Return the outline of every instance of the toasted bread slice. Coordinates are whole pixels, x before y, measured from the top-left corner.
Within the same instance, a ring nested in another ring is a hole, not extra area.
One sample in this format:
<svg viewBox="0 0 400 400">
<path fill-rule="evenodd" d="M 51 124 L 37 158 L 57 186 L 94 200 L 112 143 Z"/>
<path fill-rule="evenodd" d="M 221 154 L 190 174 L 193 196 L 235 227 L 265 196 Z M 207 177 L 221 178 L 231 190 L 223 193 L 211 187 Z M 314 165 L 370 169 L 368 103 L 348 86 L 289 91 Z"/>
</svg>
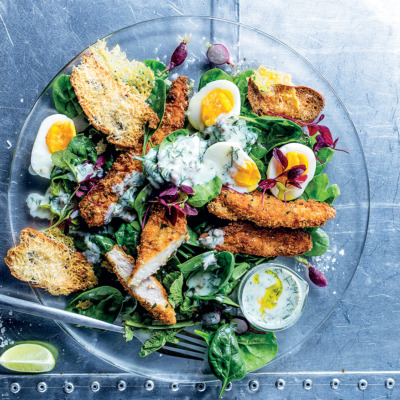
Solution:
<svg viewBox="0 0 400 400">
<path fill-rule="evenodd" d="M 303 254 L 312 248 L 312 243 L 310 235 L 300 229 L 290 229 L 286 228 L 270 229 L 259 227 L 247 222 L 233 222 L 226 226 L 217 228 L 223 232 L 223 243 L 215 246 L 215 250 L 220 251 L 227 251 L 236 254 L 245 254 L 264 257 L 279 257 L 277 256 L 291 257 Z M 200 243 L 206 243 L 210 233 L 205 233 L 200 236 Z"/>
<path fill-rule="evenodd" d="M 261 115 L 275 115 L 270 112 L 284 115 L 291 118 L 296 119 L 300 121 L 309 123 L 315 120 L 324 108 L 325 102 L 324 97 L 318 92 L 308 87 L 302 86 L 292 86 L 280 84 L 273 85 L 270 89 L 269 93 L 262 93 L 251 78 L 249 78 L 248 85 L 248 98 L 254 113 Z"/>
<path fill-rule="evenodd" d="M 167 217 L 168 210 L 163 205 L 156 205 L 153 209 L 149 218 L 141 234 L 140 246 L 138 246 L 138 252 L 137 261 L 131 276 L 130 285 L 137 286 L 144 280 L 155 273 L 161 266 L 165 265 L 168 260 L 176 251 L 180 246 L 188 240 L 188 234 L 186 215 L 180 213 L 174 226 Z"/>
<path fill-rule="evenodd" d="M 133 148 L 144 133 L 144 126 L 148 123 L 150 127 L 156 129 L 159 122 L 159 119 L 155 112 L 141 99 L 133 95 L 128 86 L 121 82 L 117 82 L 95 59 L 92 55 L 83 54 L 81 64 L 75 68 L 71 75 L 70 80 L 82 109 L 94 127 L 106 135 L 109 142 L 124 148 Z"/>
<path fill-rule="evenodd" d="M 132 297 L 136 298 L 139 303 L 156 319 L 160 320 L 167 325 L 176 324 L 176 315 L 174 310 L 168 301 L 168 296 L 163 286 L 159 283 L 157 279 L 152 276 L 149 277 L 136 287 L 128 286 L 128 281 L 135 264 L 135 260 L 124 252 L 117 244 L 105 255 L 112 265 L 114 272 L 117 276 L 121 284 L 128 292 Z"/>
<path fill-rule="evenodd" d="M 94 287 L 97 283 L 97 279 L 93 271 L 92 266 L 81 253 L 75 251 L 67 237 L 58 232 L 53 234 L 49 233 L 44 234 L 28 228 L 22 231 L 20 237 L 20 245 L 9 250 L 5 261 L 13 276 L 20 280 L 28 282 L 34 286 L 42 288 L 54 295 L 67 295 L 73 292 L 88 289 Z"/>
</svg>

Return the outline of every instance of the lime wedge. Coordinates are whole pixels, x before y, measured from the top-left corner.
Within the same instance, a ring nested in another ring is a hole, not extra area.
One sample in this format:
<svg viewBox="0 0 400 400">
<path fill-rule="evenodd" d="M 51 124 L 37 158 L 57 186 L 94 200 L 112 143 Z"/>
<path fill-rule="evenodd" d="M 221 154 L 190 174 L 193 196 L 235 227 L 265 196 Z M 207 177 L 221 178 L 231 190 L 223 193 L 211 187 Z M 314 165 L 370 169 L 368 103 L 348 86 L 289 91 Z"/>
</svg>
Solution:
<svg viewBox="0 0 400 400">
<path fill-rule="evenodd" d="M 0 365 L 7 369 L 18 372 L 33 373 L 49 372 L 54 368 L 56 361 L 51 351 L 45 346 L 33 343 L 21 343 L 23 344 L 18 344 L 6 350 L 0 357 Z"/>
</svg>

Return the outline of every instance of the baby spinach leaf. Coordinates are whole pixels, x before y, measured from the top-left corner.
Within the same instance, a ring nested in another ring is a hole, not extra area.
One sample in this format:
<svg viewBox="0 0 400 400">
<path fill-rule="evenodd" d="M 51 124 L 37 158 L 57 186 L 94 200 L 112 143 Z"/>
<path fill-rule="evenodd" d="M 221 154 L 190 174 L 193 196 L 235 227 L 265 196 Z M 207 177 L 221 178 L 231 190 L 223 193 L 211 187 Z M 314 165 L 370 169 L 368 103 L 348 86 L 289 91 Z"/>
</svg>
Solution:
<svg viewBox="0 0 400 400">
<path fill-rule="evenodd" d="M 254 114 L 250 114 L 249 116 L 243 116 L 239 118 L 246 120 L 249 125 L 254 126 L 263 130 L 263 134 L 259 135 L 258 142 L 266 148 L 267 152 L 271 151 L 274 147 L 278 147 L 290 142 L 296 141 L 302 134 L 302 130 L 300 126 L 293 122 L 287 119 L 268 116 L 258 116 Z"/>
<path fill-rule="evenodd" d="M 192 206 L 198 208 L 203 206 L 213 199 L 218 196 L 221 191 L 222 187 L 222 182 L 220 178 L 216 176 L 212 180 L 207 183 L 203 184 L 197 184 L 193 189 L 195 194 L 189 198 L 187 202 Z"/>
<path fill-rule="evenodd" d="M 277 353 L 278 349 L 278 344 L 273 341 L 277 339 L 271 331 L 264 334 L 256 334 L 248 331 L 237 337 L 240 353 L 245 364 L 247 372 L 260 368 L 273 359 Z"/>
<path fill-rule="evenodd" d="M 241 380 L 246 376 L 247 372 L 245 361 L 241 352 L 240 351 L 238 342 L 235 333 L 228 323 L 220 327 L 216 332 L 209 348 L 209 364 L 213 373 L 222 383 L 222 388 L 219 397 L 221 397 L 228 383 L 237 380 Z"/>
<path fill-rule="evenodd" d="M 196 247 L 201 247 L 199 243 L 198 242 L 198 236 L 188 225 L 188 228 L 189 240 L 184 244 L 189 245 Z"/>
<path fill-rule="evenodd" d="M 329 177 L 325 174 L 321 174 L 315 176 L 307 186 L 303 194 L 298 198 L 307 200 L 312 199 L 332 205 L 335 198 L 340 195 L 340 191 L 339 187 L 335 184 L 329 186 Z"/>
<path fill-rule="evenodd" d="M 183 296 L 182 292 L 183 286 L 183 276 L 181 272 L 179 276 L 179 277 L 173 281 L 169 289 L 169 293 L 168 300 L 173 308 L 175 308 L 181 304 L 182 304 L 183 300 Z"/>
<path fill-rule="evenodd" d="M 70 75 L 62 75 L 54 82 L 52 90 L 52 95 L 56 110 L 61 114 L 63 114 L 72 119 L 79 115 L 83 113 L 83 111 L 79 103 L 73 88 L 70 82 Z"/>
<path fill-rule="evenodd" d="M 122 223 L 119 228 L 115 234 L 115 238 L 118 245 L 125 250 L 126 254 L 136 257 L 137 252 L 137 248 L 139 241 L 140 237 L 140 233 L 136 230 L 129 224 Z"/>
<path fill-rule="evenodd" d="M 329 241 L 329 237 L 325 231 L 324 232 L 321 228 L 317 228 L 311 235 L 312 242 L 313 246 L 312 249 L 305 253 L 304 256 L 312 257 L 313 256 L 320 256 L 322 255 L 328 250 L 330 246 Z"/>
<path fill-rule="evenodd" d="M 203 266 L 203 260 L 208 256 L 217 254 L 216 253 L 216 251 L 210 251 L 198 255 L 192 258 L 184 263 L 178 265 L 177 267 L 182 273 L 183 274 L 185 279 L 192 273 L 198 269 Z"/>
<path fill-rule="evenodd" d="M 52 161 L 55 166 L 69 171 L 75 173 L 75 166 L 81 163 L 85 160 L 76 155 L 70 151 L 68 150 L 60 150 L 55 152 L 51 155 Z"/>
<path fill-rule="evenodd" d="M 107 237 L 101 235 L 95 234 L 96 235 L 91 235 L 89 240 L 93 243 L 99 248 L 102 255 L 104 255 L 111 250 L 114 245 L 116 244 L 113 240 Z"/>
<path fill-rule="evenodd" d="M 252 70 L 248 70 L 243 72 L 240 75 L 234 79 L 234 83 L 238 86 L 240 92 L 241 100 L 241 113 L 242 115 L 247 113 L 251 111 L 252 109 L 250 104 L 247 98 L 248 90 L 248 83 L 247 79 L 256 73 Z"/>
<path fill-rule="evenodd" d="M 185 129 L 180 129 L 171 133 L 163 139 L 163 140 L 160 145 L 158 150 L 161 151 L 167 146 L 171 145 L 178 137 L 183 136 L 189 136 L 190 134 L 189 130 Z"/>
<path fill-rule="evenodd" d="M 143 357 L 147 356 L 152 353 L 162 348 L 167 342 L 173 343 L 177 344 L 180 340 L 174 337 L 181 329 L 170 329 L 166 330 L 157 330 L 153 331 L 151 337 L 144 342 L 141 349 L 140 356 Z"/>
<path fill-rule="evenodd" d="M 173 282 L 179 278 L 181 274 L 179 271 L 174 271 L 165 276 L 165 277 L 163 280 L 163 285 L 165 289 L 166 289 L 168 293 Z"/>
<path fill-rule="evenodd" d="M 121 315 L 126 315 L 130 316 L 133 315 L 137 307 L 137 300 L 134 298 L 129 294 L 126 294 L 123 299 L 123 303 L 121 313 Z"/>
<path fill-rule="evenodd" d="M 145 66 L 149 67 L 154 73 L 155 77 L 163 80 L 167 78 L 169 75 L 169 71 L 166 71 L 166 66 L 162 63 L 158 61 L 150 59 L 143 62 Z"/>
<path fill-rule="evenodd" d="M 209 70 L 203 74 L 200 80 L 198 90 L 202 89 L 205 85 L 211 82 L 219 80 L 227 80 L 231 82 L 233 82 L 233 80 L 227 73 L 220 69 L 216 68 Z"/>
<path fill-rule="evenodd" d="M 166 96 L 166 87 L 165 82 L 161 79 L 155 79 L 155 84 L 147 100 L 147 102 L 151 109 L 156 113 L 159 118 L 160 122 L 159 121 L 158 127 L 161 123 L 165 112 Z M 149 129 L 150 137 L 157 129 Z"/>
<path fill-rule="evenodd" d="M 268 152 L 264 145 L 257 143 L 255 143 L 251 149 L 251 152 L 248 154 L 253 158 L 261 160 L 267 153 Z"/>
<path fill-rule="evenodd" d="M 80 294 L 77 296 L 67 305 L 66 310 L 79 314 L 84 315 L 111 323 L 114 322 L 121 310 L 123 301 L 123 296 L 119 290 L 110 286 L 101 286 Z"/>
<path fill-rule="evenodd" d="M 152 191 L 152 187 L 151 184 L 148 184 L 140 191 L 136 198 L 134 205 L 134 207 L 138 215 L 139 220 L 141 226 L 143 222 L 143 219 L 147 211 L 148 207 L 148 200 L 150 196 Z"/>
<path fill-rule="evenodd" d="M 210 332 L 195 330 L 194 329 L 194 333 L 202 338 L 206 341 L 207 345 L 211 346 L 210 345 L 215 332 L 210 331 Z"/>
<path fill-rule="evenodd" d="M 92 163 L 96 163 L 98 158 L 96 150 L 94 145 L 92 141 L 84 135 L 80 134 L 71 139 L 67 147 L 67 150 L 79 157 L 92 162 Z"/>
<path fill-rule="evenodd" d="M 196 310 L 195 299 L 187 297 L 185 297 L 182 304 L 179 309 L 179 313 L 183 316 L 187 318 L 191 318 L 195 312 Z"/>
</svg>

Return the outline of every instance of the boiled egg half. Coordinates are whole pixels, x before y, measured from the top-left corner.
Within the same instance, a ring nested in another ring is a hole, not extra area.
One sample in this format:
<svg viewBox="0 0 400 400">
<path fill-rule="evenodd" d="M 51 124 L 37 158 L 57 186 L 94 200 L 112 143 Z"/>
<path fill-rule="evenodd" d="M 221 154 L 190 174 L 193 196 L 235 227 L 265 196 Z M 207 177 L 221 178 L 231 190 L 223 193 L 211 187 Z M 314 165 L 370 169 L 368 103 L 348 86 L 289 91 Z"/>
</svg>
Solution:
<svg viewBox="0 0 400 400">
<path fill-rule="evenodd" d="M 219 142 L 209 147 L 206 151 L 203 157 L 204 164 L 210 163 L 210 170 L 213 169 L 216 171 L 216 175 L 221 179 L 223 185 L 225 185 L 241 193 L 247 193 L 256 189 L 260 180 L 261 176 L 256 164 L 236 143 L 226 142 Z"/>
<path fill-rule="evenodd" d="M 76 134 L 76 130 L 73 121 L 64 115 L 60 114 L 55 114 L 44 119 L 39 128 L 33 147 L 31 155 L 31 167 L 34 172 L 40 176 L 49 179 L 51 171 L 54 165 L 52 162 L 51 155 L 58 150 L 65 150 L 69 142 Z"/>
<path fill-rule="evenodd" d="M 274 196 L 281 200 L 285 200 L 285 192 L 286 194 L 286 200 L 292 200 L 301 196 L 308 184 L 314 178 L 316 167 L 316 159 L 314 153 L 309 147 L 298 143 L 290 143 L 279 148 L 286 157 L 288 161 L 288 165 L 285 171 L 286 171 L 295 166 L 300 165 L 305 165 L 307 170 L 301 175 L 305 175 L 308 177 L 300 184 L 301 188 L 289 185 L 285 188 L 286 177 L 284 176 L 277 179 L 278 183 L 274 187 L 270 189 Z M 283 168 L 273 156 L 268 166 L 267 175 L 267 179 L 273 179 L 275 178 L 284 172 Z"/>
<path fill-rule="evenodd" d="M 190 100 L 187 113 L 188 118 L 193 127 L 198 130 L 203 130 L 207 127 L 215 124 L 216 119 L 222 114 L 226 114 L 228 116 L 240 115 L 241 102 L 239 89 L 235 84 L 227 80 L 219 80 L 208 83 L 197 93 Z"/>
</svg>

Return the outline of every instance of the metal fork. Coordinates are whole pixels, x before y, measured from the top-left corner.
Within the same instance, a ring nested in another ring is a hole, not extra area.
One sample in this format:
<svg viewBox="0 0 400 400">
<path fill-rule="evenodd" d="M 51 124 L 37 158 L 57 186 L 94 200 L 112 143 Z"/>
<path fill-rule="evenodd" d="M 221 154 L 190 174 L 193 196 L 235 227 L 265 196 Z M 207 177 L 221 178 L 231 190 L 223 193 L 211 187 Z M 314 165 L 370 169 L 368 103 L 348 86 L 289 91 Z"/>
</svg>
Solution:
<svg viewBox="0 0 400 400">
<path fill-rule="evenodd" d="M 86 316 L 55 308 L 45 306 L 40 304 L 1 294 L 0 295 L 0 305 L 12 310 L 18 312 L 45 318 L 102 330 L 111 331 L 124 334 L 125 330 L 123 326 L 109 323 Z M 203 361 L 206 354 L 207 346 L 201 344 L 202 338 L 188 331 L 184 330 L 175 335 L 181 343 L 185 343 L 187 346 L 180 344 L 172 343 L 168 342 L 163 348 L 158 350 L 159 353 L 175 357 Z M 143 343 L 145 339 L 140 334 L 134 336 Z"/>
</svg>

